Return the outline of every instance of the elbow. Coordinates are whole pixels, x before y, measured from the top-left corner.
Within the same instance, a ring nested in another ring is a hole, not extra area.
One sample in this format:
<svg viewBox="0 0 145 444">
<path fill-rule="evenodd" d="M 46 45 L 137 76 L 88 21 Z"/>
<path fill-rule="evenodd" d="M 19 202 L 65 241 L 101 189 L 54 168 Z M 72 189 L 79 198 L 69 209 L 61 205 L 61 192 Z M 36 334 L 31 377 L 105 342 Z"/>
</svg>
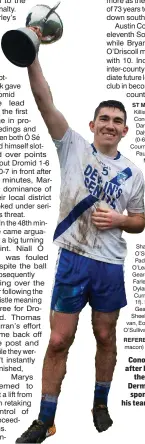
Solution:
<svg viewBox="0 0 145 444">
<path fill-rule="evenodd" d="M 138 221 L 138 231 L 136 232 L 141 233 L 144 231 L 145 227 L 145 216 L 143 215 L 141 215 Z"/>
<path fill-rule="evenodd" d="M 144 231 L 145 225 L 145 221 L 143 222 L 141 222 L 143 223 L 139 225 L 141 226 L 138 226 L 138 230 L 137 233 L 142 233 Z"/>
<path fill-rule="evenodd" d="M 144 226 L 140 228 L 140 232 L 139 230 L 138 233 L 142 233 L 144 230 L 145 226 Z"/>
</svg>

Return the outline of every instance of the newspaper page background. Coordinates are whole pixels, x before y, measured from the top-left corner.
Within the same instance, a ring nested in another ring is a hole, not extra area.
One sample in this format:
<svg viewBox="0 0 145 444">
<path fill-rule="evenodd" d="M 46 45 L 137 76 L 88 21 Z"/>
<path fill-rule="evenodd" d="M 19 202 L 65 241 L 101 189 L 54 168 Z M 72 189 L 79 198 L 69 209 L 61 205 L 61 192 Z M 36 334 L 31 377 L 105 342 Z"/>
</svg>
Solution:
<svg viewBox="0 0 145 444">
<path fill-rule="evenodd" d="M 0 355 L 0 440 L 13 443 L 38 415 L 40 401 L 42 364 L 49 337 L 49 314 L 50 298 L 58 249 L 52 243 L 53 234 L 58 216 L 60 177 L 58 160 L 55 148 L 33 99 L 28 80 L 27 69 L 22 69 L 10 64 L 1 51 L 0 86 L 0 178 L 1 186 L 0 217 Z M 103 0 L 99 2 L 92 0 L 88 3 L 81 0 L 62 0 L 58 10 L 64 26 L 63 37 L 55 44 L 41 46 L 39 53 L 40 62 L 45 76 L 51 88 L 56 106 L 64 115 L 71 126 L 92 143 L 92 138 L 88 124 L 93 117 L 94 110 L 100 101 L 110 99 L 121 100 L 125 105 L 128 115 L 129 132 L 119 146 L 120 151 L 144 171 L 145 153 L 145 81 L 144 63 L 145 55 L 145 0 Z M 77 441 L 105 444 L 106 440 L 110 443 L 115 444 L 116 440 L 136 442 L 139 432 L 143 431 L 145 392 L 144 378 L 145 364 L 144 341 L 144 297 L 145 255 L 144 234 L 133 235 L 123 233 L 128 245 L 128 254 L 125 264 L 125 277 L 128 306 L 121 311 L 117 329 L 118 358 L 109 397 L 109 410 L 114 424 L 106 433 L 98 434 L 93 425 L 91 410 L 92 406 L 95 378 L 94 364 L 95 342 L 92 332 L 90 310 L 88 305 L 81 314 L 75 341 L 70 351 L 67 367 L 67 374 L 63 383 L 56 416 L 57 434 L 52 438 L 54 443 L 72 444 L 77 437 Z M 25 19 L 31 9 L 37 2 L 33 0 L 0 0 L 0 12 L 1 36 L 8 30 L 25 26 Z M 21 187 L 31 187 L 35 188 L 33 192 L 21 191 Z M 46 180 L 39 183 L 35 180 L 38 176 Z M 49 6 L 53 6 L 53 0 L 49 0 Z M 40 200 L 35 198 L 41 196 Z"/>
</svg>

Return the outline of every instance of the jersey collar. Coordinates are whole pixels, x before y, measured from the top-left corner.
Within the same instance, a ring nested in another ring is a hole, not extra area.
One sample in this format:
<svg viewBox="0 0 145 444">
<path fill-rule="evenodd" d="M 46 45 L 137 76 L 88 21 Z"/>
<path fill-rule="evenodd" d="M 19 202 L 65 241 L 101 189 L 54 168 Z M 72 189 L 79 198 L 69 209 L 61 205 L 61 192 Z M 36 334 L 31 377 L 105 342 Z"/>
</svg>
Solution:
<svg viewBox="0 0 145 444">
<path fill-rule="evenodd" d="M 121 153 L 118 151 L 117 150 L 117 155 L 113 158 L 111 159 L 113 160 L 117 160 L 121 157 Z M 90 145 L 93 147 L 93 151 L 96 152 L 97 152 L 97 151 L 93 143 Z M 107 156 L 106 155 L 106 157 L 107 157 Z M 108 157 L 109 157 L 109 156 L 108 155 Z"/>
</svg>

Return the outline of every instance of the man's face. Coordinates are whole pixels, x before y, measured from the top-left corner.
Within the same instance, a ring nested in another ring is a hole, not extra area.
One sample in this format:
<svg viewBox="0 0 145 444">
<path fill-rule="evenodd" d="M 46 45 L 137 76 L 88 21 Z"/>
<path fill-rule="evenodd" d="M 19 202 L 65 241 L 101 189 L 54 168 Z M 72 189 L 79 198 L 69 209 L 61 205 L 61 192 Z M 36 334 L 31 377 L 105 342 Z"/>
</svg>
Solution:
<svg viewBox="0 0 145 444">
<path fill-rule="evenodd" d="M 120 110 L 118 108 L 108 107 L 103 107 L 105 108 L 101 108 L 97 116 L 95 121 L 90 122 L 90 128 L 91 130 L 94 134 L 94 141 L 97 145 L 99 147 L 110 148 L 117 147 L 118 144 L 121 139 L 121 138 L 125 136 L 129 128 L 125 125 L 124 120 L 124 113 Z"/>
</svg>

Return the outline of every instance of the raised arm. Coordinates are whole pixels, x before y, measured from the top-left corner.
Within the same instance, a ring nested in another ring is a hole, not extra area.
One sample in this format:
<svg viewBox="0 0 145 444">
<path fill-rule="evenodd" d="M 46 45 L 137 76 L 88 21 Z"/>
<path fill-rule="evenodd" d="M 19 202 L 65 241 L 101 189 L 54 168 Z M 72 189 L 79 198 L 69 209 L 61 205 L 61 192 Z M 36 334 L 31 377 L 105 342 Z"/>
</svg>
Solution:
<svg viewBox="0 0 145 444">
<path fill-rule="evenodd" d="M 63 115 L 58 111 L 54 105 L 52 95 L 49 87 L 46 80 L 43 75 L 41 67 L 37 57 L 36 57 L 34 62 L 28 68 L 28 73 L 31 87 L 37 106 L 40 111 L 45 123 L 52 138 L 60 140 L 64 135 L 68 127 L 68 124 Z"/>
</svg>

